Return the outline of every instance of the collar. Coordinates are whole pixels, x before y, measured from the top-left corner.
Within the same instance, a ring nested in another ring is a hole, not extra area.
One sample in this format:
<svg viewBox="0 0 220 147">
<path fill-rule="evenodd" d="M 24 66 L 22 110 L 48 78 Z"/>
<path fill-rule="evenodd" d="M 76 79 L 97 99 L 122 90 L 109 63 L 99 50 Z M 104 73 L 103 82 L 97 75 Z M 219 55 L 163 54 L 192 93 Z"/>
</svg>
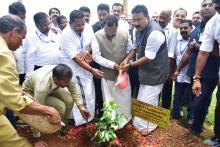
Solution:
<svg viewBox="0 0 220 147">
<path fill-rule="evenodd" d="M 57 86 L 53 79 L 52 73 L 52 71 L 49 79 L 51 84 L 52 89 L 58 88 L 58 84 Z"/>
<path fill-rule="evenodd" d="M 4 38 L 0 36 L 0 44 L 3 45 L 8 46 Z"/>
</svg>

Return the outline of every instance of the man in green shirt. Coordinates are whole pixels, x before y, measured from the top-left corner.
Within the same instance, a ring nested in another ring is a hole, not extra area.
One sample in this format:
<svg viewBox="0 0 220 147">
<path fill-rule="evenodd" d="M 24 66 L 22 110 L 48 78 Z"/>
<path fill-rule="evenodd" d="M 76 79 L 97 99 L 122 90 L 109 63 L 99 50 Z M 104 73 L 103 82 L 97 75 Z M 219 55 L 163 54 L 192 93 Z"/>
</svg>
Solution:
<svg viewBox="0 0 220 147">
<path fill-rule="evenodd" d="M 73 75 L 72 71 L 67 65 L 63 64 L 60 64 L 56 66 L 52 65 L 47 65 L 33 72 L 24 82 L 22 86 L 22 90 L 30 94 L 41 104 L 50 106 L 55 108 L 60 114 L 63 122 L 66 124 L 68 123 L 68 118 L 74 103 L 75 102 L 79 109 L 82 115 L 85 119 L 89 117 L 89 112 L 84 105 L 83 105 L 79 95 L 73 82 L 71 82 L 72 76 Z"/>
</svg>

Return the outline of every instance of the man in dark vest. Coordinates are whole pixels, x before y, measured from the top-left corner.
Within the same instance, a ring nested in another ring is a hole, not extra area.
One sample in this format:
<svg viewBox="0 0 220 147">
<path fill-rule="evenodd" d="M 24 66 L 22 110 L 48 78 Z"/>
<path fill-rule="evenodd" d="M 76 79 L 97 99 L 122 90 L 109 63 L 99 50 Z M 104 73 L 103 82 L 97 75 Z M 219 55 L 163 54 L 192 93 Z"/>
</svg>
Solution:
<svg viewBox="0 0 220 147">
<path fill-rule="evenodd" d="M 138 5 L 133 8 L 132 12 L 134 23 L 134 25 L 137 29 L 135 41 L 135 46 L 136 50 L 133 50 L 128 56 L 123 63 L 124 64 L 122 68 L 126 70 L 130 67 L 134 67 L 138 66 L 139 69 L 138 72 L 140 83 L 140 87 L 137 99 L 144 102 L 154 105 L 158 105 L 159 95 L 162 89 L 163 84 L 166 80 L 168 76 L 169 71 L 168 54 L 165 36 L 160 26 L 149 18 L 148 9 L 143 5 Z M 133 124 L 137 130 L 141 132 L 144 136 L 156 129 L 157 125 L 144 120 L 138 117 L 134 117 Z M 127 63 L 135 53 L 137 51 L 138 59 L 133 62 Z"/>
</svg>

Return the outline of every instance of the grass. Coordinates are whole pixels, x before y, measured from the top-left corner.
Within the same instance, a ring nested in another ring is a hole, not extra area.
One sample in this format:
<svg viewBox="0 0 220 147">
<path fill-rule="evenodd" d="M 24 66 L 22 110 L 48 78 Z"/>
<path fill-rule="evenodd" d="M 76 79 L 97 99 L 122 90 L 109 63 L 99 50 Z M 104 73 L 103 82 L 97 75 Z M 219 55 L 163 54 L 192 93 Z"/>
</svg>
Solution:
<svg viewBox="0 0 220 147">
<path fill-rule="evenodd" d="M 202 134 L 201 135 L 202 138 L 204 139 L 208 138 L 212 136 L 214 131 L 213 130 L 214 124 L 215 112 L 216 100 L 217 102 L 216 96 L 217 88 L 216 88 L 213 93 L 212 98 L 211 104 L 210 104 L 208 113 L 205 120 L 204 126 L 204 130 Z M 182 121 L 185 122 L 187 121 L 187 109 L 186 107 L 182 107 L 184 108 L 182 109 L 184 114 Z M 171 110 L 171 114 L 172 116 L 173 101 L 172 99 Z M 161 104 L 161 97 L 160 99 L 160 106 Z M 173 87 L 173 93 L 174 91 L 174 85 Z M 173 94 L 174 96 L 174 93 Z"/>
</svg>

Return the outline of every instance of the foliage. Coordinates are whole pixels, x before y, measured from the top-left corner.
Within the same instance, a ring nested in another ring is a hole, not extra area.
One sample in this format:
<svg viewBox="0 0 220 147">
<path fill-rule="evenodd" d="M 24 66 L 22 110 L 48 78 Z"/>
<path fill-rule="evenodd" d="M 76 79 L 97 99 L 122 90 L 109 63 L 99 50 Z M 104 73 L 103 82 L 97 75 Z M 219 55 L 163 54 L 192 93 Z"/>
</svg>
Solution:
<svg viewBox="0 0 220 147">
<path fill-rule="evenodd" d="M 128 120 L 126 116 L 123 114 L 117 113 L 114 118 L 114 114 L 119 107 L 119 105 L 112 101 L 106 101 L 105 103 L 104 101 L 102 112 L 103 110 L 103 116 L 98 120 L 96 124 L 97 130 L 92 140 L 99 144 L 107 142 L 114 140 L 117 136 L 115 132 L 116 129 L 123 123 Z"/>
</svg>

